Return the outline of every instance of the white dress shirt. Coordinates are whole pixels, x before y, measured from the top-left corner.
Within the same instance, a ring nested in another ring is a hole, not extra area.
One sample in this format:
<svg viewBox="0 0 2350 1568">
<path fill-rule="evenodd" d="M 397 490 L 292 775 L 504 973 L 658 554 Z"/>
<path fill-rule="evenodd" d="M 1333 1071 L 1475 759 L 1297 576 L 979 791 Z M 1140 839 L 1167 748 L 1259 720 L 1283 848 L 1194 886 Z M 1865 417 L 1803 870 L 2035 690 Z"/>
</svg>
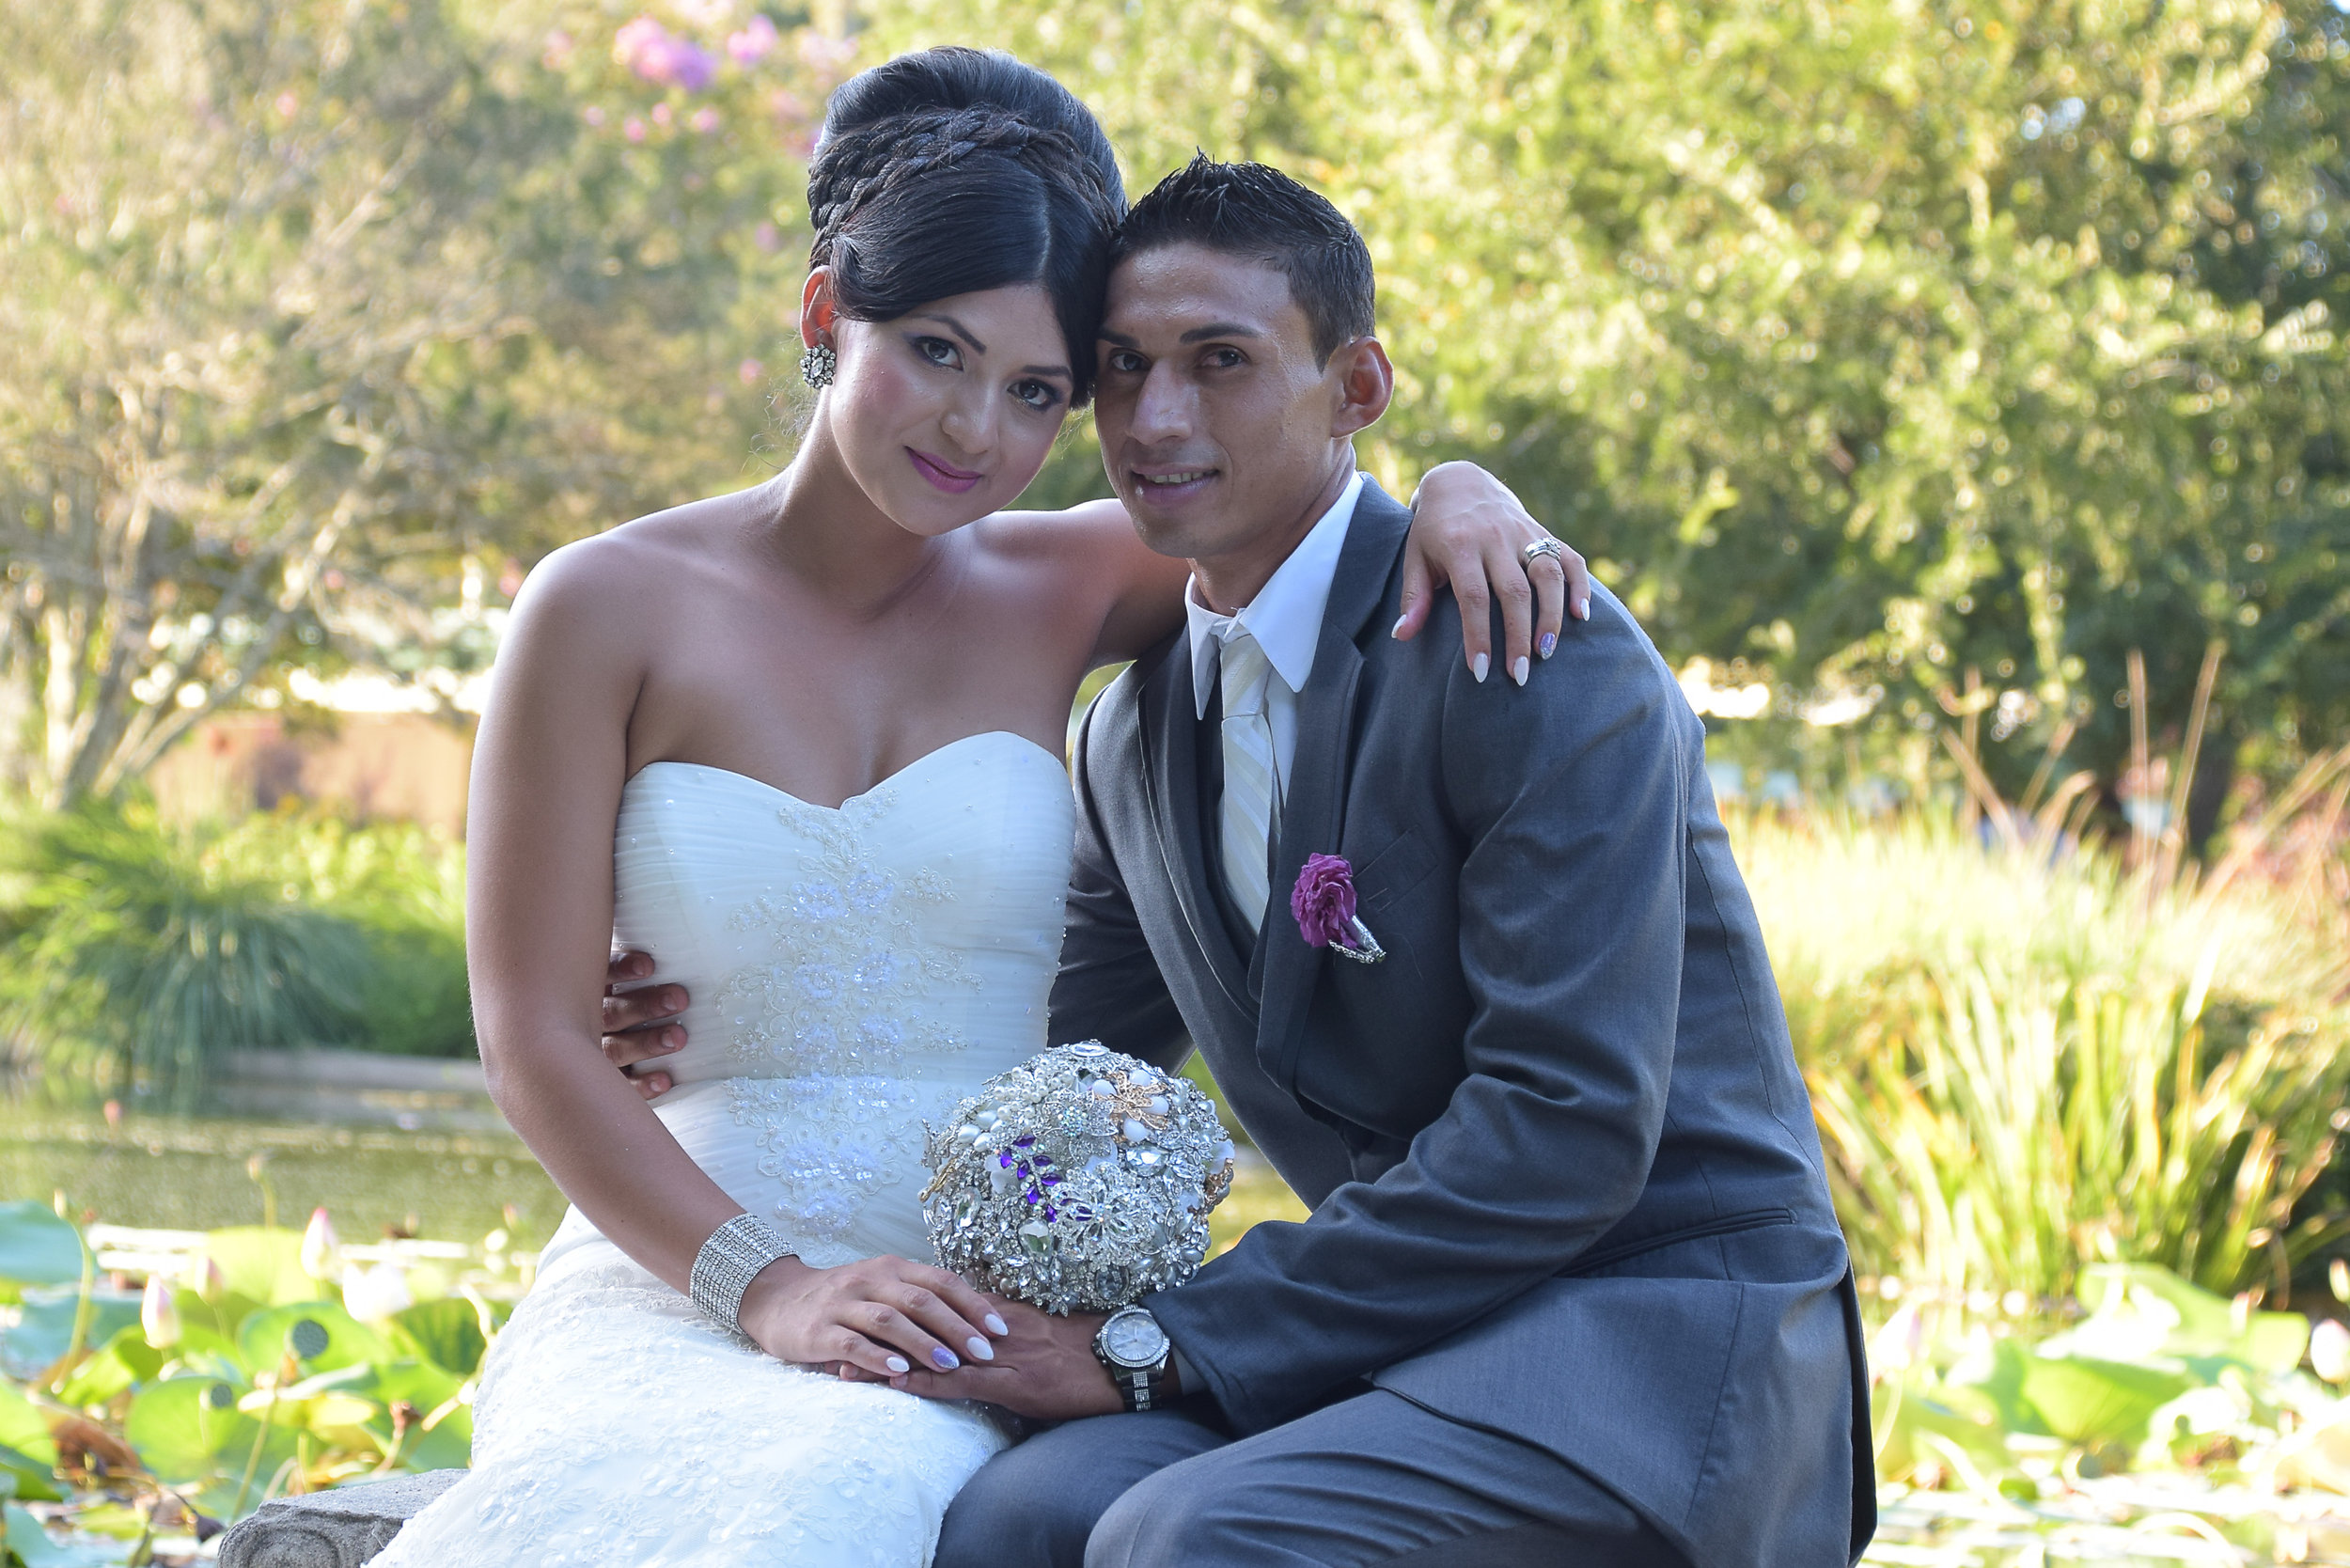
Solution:
<svg viewBox="0 0 2350 1568">
<path fill-rule="evenodd" d="M 1266 713 L 1275 751 L 1277 804 L 1284 800 L 1297 744 L 1297 698 L 1312 670 L 1326 603 L 1365 476 L 1358 472 L 1248 604 L 1230 617 L 1220 615 L 1202 604 L 1196 576 L 1188 583 L 1185 599 L 1198 717 L 1203 720 L 1216 686 L 1223 638 L 1235 622 L 1256 639 L 1274 673 L 1266 685 Z"/>
</svg>

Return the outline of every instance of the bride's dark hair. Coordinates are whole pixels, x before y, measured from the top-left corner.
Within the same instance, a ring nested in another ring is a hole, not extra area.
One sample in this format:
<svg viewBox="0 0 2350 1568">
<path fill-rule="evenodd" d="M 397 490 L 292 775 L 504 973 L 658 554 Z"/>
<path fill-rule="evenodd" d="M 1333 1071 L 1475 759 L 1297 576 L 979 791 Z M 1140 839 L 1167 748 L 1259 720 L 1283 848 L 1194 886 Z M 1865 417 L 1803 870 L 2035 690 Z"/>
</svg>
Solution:
<svg viewBox="0 0 2350 1568">
<path fill-rule="evenodd" d="M 1065 340 L 1080 405 L 1090 394 L 1112 232 L 1127 208 L 1122 184 L 1106 137 L 1091 112 L 1054 78 L 1000 52 L 943 46 L 901 56 L 854 76 L 834 94 L 809 169 L 807 197 L 815 236 L 809 264 L 832 267 L 835 303 L 850 319 L 887 321 L 943 297 L 1033 282 L 1046 290 Z"/>
</svg>

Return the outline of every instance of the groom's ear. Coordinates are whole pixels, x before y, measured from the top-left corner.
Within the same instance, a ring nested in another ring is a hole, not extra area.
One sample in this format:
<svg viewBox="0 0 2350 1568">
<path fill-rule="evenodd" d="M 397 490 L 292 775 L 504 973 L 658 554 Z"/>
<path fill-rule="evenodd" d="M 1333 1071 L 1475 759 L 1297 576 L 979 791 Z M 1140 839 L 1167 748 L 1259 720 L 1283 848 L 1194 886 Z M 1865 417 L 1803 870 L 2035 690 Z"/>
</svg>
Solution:
<svg viewBox="0 0 2350 1568">
<path fill-rule="evenodd" d="M 1376 422 L 1386 412 L 1394 391 L 1394 371 L 1382 345 L 1374 337 L 1364 336 L 1341 345 L 1332 353 L 1325 370 L 1340 396 L 1332 419 L 1331 435 L 1338 438 L 1347 437 Z"/>
</svg>

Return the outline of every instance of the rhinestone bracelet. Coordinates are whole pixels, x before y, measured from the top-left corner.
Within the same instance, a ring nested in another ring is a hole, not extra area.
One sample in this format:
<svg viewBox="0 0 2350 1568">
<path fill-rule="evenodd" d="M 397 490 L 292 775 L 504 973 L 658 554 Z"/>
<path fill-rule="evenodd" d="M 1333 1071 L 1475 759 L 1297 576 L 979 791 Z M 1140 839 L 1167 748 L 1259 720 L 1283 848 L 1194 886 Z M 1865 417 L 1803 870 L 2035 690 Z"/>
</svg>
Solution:
<svg viewBox="0 0 2350 1568">
<path fill-rule="evenodd" d="M 717 1227 L 699 1248 L 689 1276 L 690 1294 L 697 1308 L 721 1326 L 740 1334 L 739 1316 L 743 1296 L 756 1276 L 773 1262 L 794 1253 L 774 1230 L 747 1211 Z"/>
</svg>

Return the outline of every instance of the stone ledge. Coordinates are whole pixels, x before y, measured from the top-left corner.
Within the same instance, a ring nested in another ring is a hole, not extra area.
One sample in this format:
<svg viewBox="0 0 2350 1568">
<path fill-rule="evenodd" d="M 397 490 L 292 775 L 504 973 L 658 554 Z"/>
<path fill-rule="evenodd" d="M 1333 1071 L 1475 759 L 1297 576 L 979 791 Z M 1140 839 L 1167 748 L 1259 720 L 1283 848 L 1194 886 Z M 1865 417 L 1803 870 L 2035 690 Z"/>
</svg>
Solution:
<svg viewBox="0 0 2350 1568">
<path fill-rule="evenodd" d="M 446 1469 L 274 1500 L 230 1529 L 221 1540 L 217 1561 L 221 1568 L 359 1568 L 384 1550 L 407 1519 L 417 1513 L 467 1472 L 460 1469 Z"/>
</svg>

